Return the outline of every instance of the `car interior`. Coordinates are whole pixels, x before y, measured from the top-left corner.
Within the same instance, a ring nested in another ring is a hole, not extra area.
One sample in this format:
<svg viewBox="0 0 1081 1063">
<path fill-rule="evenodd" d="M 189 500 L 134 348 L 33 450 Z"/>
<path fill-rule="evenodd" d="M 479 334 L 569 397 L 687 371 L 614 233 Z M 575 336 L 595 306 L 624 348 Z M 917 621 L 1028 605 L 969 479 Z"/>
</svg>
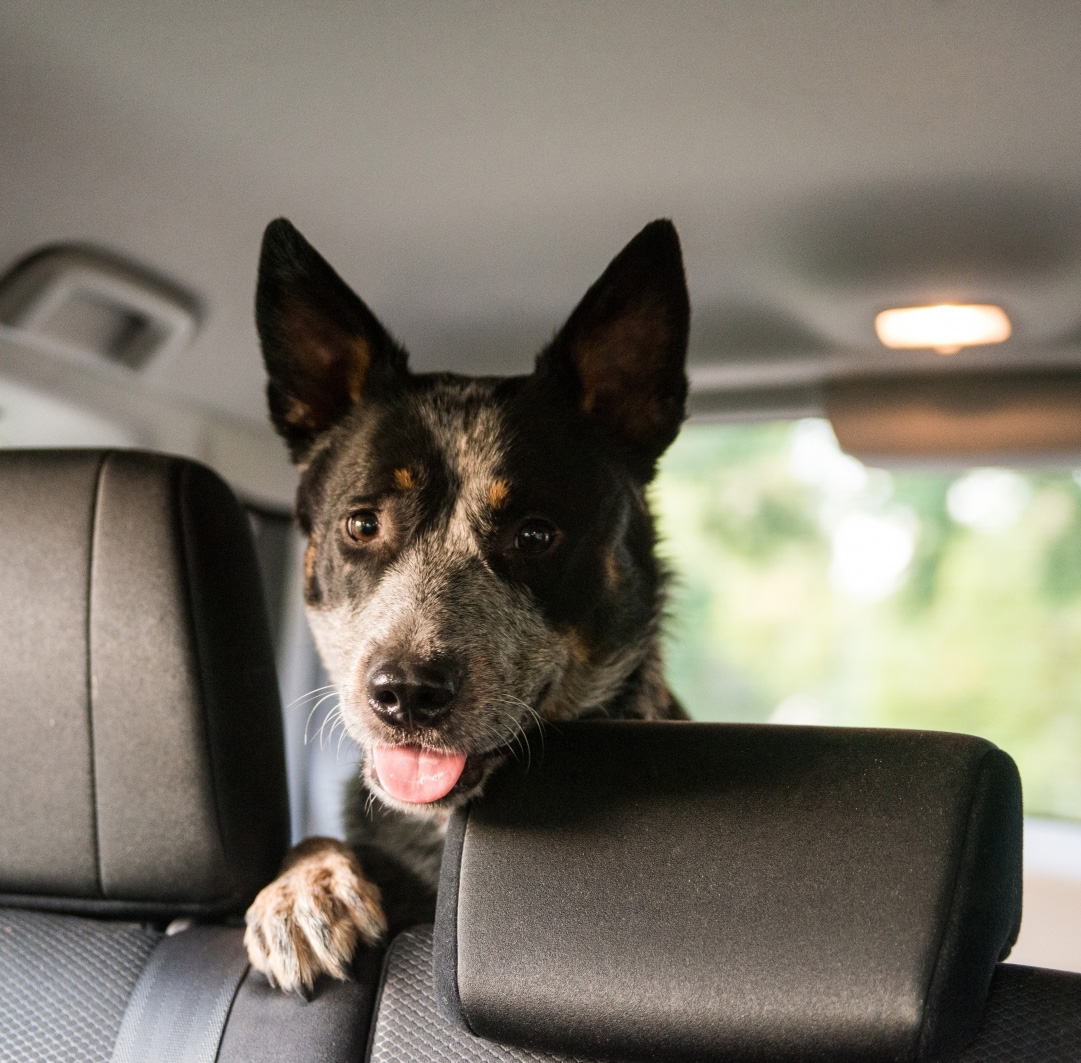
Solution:
<svg viewBox="0 0 1081 1063">
<path fill-rule="evenodd" d="M 1081 1061 L 1081 242 L 1080 7 L 950 0 L 687 3 L 196 4 L 0 1 L 0 1061 L 454 1060 Z M 359 761 L 306 624 L 302 584 L 305 542 L 293 519 L 297 472 L 269 420 L 253 303 L 261 232 L 276 217 L 292 219 L 409 350 L 414 371 L 522 374 L 614 252 L 653 218 L 672 218 L 680 234 L 692 304 L 687 420 L 648 494 L 670 578 L 665 675 L 692 723 L 576 722 L 534 733 L 481 797 L 450 818 L 435 920 L 357 954 L 350 981 L 320 980 L 310 1000 L 279 992 L 247 964 L 242 914 L 294 843 L 315 834 L 343 838 L 342 790 Z"/>
</svg>

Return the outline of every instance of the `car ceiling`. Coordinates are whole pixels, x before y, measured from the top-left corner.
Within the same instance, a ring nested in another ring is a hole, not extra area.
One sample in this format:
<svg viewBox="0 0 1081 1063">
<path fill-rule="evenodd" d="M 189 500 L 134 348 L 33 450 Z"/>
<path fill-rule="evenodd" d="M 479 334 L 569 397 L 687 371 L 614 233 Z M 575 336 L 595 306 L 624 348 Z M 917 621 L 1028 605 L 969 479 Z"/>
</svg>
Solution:
<svg viewBox="0 0 1081 1063">
<path fill-rule="evenodd" d="M 145 369 L 141 388 L 246 420 L 263 419 L 263 382 L 250 309 L 261 228 L 276 215 L 290 216 L 411 351 L 414 368 L 520 372 L 620 246 L 654 216 L 672 216 L 682 235 L 693 304 L 692 377 L 700 394 L 814 386 L 829 375 L 1018 362 L 1030 364 L 1081 361 L 1081 5 L 938 0 L 761 0 L 739 3 L 228 3 L 0 2 L 0 269 L 46 243 L 85 242 L 115 250 L 171 277 L 200 297 L 203 327 L 189 351 Z M 999 302 L 1014 319 L 1015 336 L 1001 347 L 942 356 L 884 351 L 873 336 L 873 313 L 887 306 L 943 301 Z"/>
</svg>

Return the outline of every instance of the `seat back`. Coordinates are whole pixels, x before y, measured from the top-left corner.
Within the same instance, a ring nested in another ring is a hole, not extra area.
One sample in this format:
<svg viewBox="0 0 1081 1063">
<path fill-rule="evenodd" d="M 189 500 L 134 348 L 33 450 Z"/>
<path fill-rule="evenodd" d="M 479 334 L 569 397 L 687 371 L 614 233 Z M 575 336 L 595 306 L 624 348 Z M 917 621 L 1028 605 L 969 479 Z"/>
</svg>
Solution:
<svg viewBox="0 0 1081 1063">
<path fill-rule="evenodd" d="M 212 915 L 236 911 L 274 874 L 288 841 L 280 708 L 260 582 L 245 515 L 222 480 L 196 463 L 129 452 L 10 452 L 0 455 L 0 749 L 0 904 L 96 914 Z"/>
<path fill-rule="evenodd" d="M 0 1059 L 20 1063 L 40 1060 L 185 1059 L 176 1046 L 211 1045 L 220 1061 L 278 1059 L 281 1046 L 296 1042 L 296 1059 L 358 1058 L 366 1031 L 374 973 L 362 984 L 330 988 L 311 1009 L 284 998 L 246 967 L 239 918 L 257 890 L 276 874 L 289 839 L 280 702 L 260 580 L 247 517 L 228 488 L 213 472 L 191 461 L 135 452 L 0 452 Z M 209 925 L 164 938 L 165 928 L 193 921 Z"/>
</svg>

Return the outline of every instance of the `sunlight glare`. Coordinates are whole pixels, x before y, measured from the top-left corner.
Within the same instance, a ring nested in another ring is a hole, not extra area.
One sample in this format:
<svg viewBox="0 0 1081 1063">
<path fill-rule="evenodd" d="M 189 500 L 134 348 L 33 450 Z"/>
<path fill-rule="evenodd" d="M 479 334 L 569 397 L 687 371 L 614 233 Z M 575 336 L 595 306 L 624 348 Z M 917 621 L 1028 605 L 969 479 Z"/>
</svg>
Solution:
<svg viewBox="0 0 1081 1063">
<path fill-rule="evenodd" d="M 770 715 L 767 722 L 776 724 L 799 725 L 820 725 L 823 721 L 822 707 L 818 700 L 811 696 L 803 693 L 796 693 L 785 698 L 778 704 Z"/>
<path fill-rule="evenodd" d="M 806 419 L 797 423 L 792 432 L 788 464 L 790 474 L 800 482 L 819 487 L 829 496 L 852 496 L 864 489 L 868 481 L 868 471 L 861 462 L 841 451 L 832 428 L 826 419 Z"/>
<path fill-rule="evenodd" d="M 947 509 L 953 521 L 983 533 L 992 534 L 1007 530 L 1015 523 L 1028 501 L 1029 487 L 1025 478 L 1012 470 L 986 468 L 971 471 L 954 482 L 949 489 L 947 496 Z"/>
<path fill-rule="evenodd" d="M 832 540 L 831 583 L 837 591 L 850 597 L 866 601 L 877 601 L 886 597 L 900 586 L 914 552 L 915 538 L 913 531 L 900 518 L 859 512 L 853 512 L 844 517 L 835 529 Z"/>
</svg>

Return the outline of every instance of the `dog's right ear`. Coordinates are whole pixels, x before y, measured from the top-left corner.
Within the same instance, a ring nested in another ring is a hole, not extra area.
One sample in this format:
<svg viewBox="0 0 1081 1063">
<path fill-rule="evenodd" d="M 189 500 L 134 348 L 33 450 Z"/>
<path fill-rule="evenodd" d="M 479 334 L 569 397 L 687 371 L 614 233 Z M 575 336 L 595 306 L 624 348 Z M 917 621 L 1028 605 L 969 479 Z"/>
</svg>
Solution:
<svg viewBox="0 0 1081 1063">
<path fill-rule="evenodd" d="M 263 236 L 256 296 L 256 322 L 268 375 L 267 393 L 272 421 L 289 446 L 294 461 L 302 461 L 316 437 L 339 421 L 362 397 L 392 386 L 407 374 L 406 355 L 361 300 L 289 221 L 283 218 L 270 222 Z"/>
</svg>

